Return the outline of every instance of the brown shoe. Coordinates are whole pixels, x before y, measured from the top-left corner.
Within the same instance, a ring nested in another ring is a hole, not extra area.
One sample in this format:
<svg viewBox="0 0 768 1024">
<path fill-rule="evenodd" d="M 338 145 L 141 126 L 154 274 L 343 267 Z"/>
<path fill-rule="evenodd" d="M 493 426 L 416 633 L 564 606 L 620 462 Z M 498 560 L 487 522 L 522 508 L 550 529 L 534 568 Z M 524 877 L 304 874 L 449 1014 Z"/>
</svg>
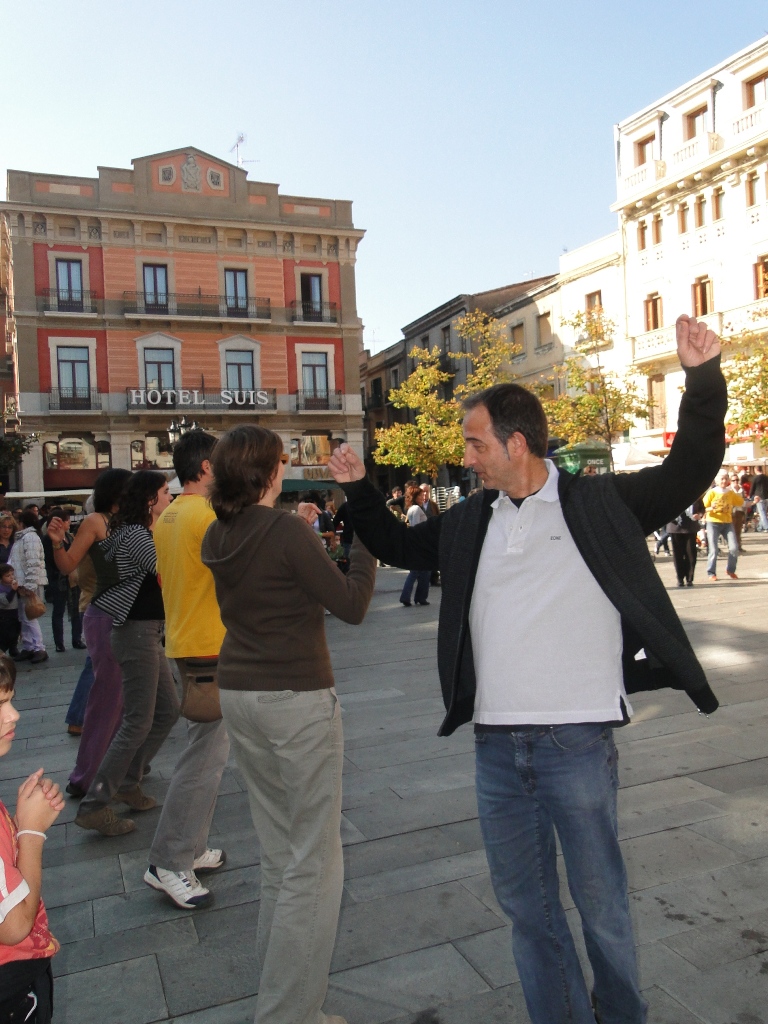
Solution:
<svg viewBox="0 0 768 1024">
<path fill-rule="evenodd" d="M 73 724 L 70 724 L 67 729 L 68 734 L 72 736 L 79 736 L 82 734 L 83 730 L 82 726 Z"/>
<path fill-rule="evenodd" d="M 75 819 L 75 824 L 84 829 L 94 830 L 105 836 L 111 837 L 127 834 L 135 829 L 135 823 L 129 819 L 117 818 L 110 806 L 106 806 L 84 814 L 78 814 Z"/>
<path fill-rule="evenodd" d="M 157 806 L 157 800 L 154 798 L 143 793 L 140 787 L 137 785 L 131 789 L 123 791 L 119 791 L 113 798 L 113 802 L 125 804 L 134 811 L 146 811 Z"/>
</svg>

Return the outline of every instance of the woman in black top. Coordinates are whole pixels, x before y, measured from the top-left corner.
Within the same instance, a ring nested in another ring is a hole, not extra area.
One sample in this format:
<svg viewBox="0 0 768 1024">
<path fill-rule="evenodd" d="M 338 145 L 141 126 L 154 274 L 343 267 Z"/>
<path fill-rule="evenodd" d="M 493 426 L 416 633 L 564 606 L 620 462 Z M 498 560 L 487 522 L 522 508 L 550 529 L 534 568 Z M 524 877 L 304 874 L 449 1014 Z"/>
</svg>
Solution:
<svg viewBox="0 0 768 1024">
<path fill-rule="evenodd" d="M 156 572 L 156 554 L 151 531 L 156 520 L 171 501 L 165 475 L 155 471 L 139 471 L 128 483 L 103 548 L 105 559 L 118 565 L 119 583 L 93 599 L 93 604 L 113 617 L 111 647 L 122 671 L 124 707 L 122 722 L 80 806 L 75 824 L 108 836 L 121 835 L 136 828 L 132 820 L 117 818 L 109 805 L 112 799 L 138 811 L 156 806 L 156 801 L 143 793 L 139 785 L 146 765 L 158 751 L 178 717 L 179 702 L 162 643 L 164 631 L 164 606 Z"/>
</svg>

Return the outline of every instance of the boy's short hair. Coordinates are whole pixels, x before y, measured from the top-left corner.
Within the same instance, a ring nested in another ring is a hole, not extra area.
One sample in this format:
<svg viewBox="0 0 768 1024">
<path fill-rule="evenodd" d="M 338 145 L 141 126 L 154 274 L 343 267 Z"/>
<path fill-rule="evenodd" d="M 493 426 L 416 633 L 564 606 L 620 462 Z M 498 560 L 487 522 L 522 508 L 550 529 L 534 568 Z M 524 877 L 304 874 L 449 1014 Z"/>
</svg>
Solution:
<svg viewBox="0 0 768 1024">
<path fill-rule="evenodd" d="M 14 567 L 8 563 L 2 563 L 0 566 L 0 578 L 5 575 L 9 573 L 15 573 Z"/>
<path fill-rule="evenodd" d="M 0 654 L 0 692 L 9 692 L 15 690 L 16 674 L 16 666 L 13 660 L 5 654 Z"/>
</svg>

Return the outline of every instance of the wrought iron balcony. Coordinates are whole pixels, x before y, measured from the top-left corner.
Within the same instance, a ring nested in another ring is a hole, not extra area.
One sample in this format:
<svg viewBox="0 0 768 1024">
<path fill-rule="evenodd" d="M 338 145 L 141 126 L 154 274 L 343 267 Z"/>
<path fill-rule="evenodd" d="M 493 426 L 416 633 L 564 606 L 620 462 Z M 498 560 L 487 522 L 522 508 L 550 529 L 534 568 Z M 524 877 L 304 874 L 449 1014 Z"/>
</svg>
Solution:
<svg viewBox="0 0 768 1024">
<path fill-rule="evenodd" d="M 154 293 L 125 291 L 123 295 L 124 313 L 128 315 L 170 317 L 187 317 L 220 319 L 224 318 L 271 319 L 271 310 L 270 299 L 266 297 L 247 297 L 194 293 Z"/>
<path fill-rule="evenodd" d="M 294 393 L 295 406 L 297 411 L 340 411 L 342 407 L 342 392 L 338 391 L 325 392 L 300 390 Z"/>
<path fill-rule="evenodd" d="M 49 392 L 49 411 L 82 410 L 101 410 L 102 406 L 101 397 L 101 392 L 95 389 L 75 387 L 71 388 L 51 388 Z"/>
<path fill-rule="evenodd" d="M 95 297 L 92 292 L 80 289 L 45 289 L 40 296 L 43 311 L 63 313 L 96 313 L 97 309 Z"/>
<path fill-rule="evenodd" d="M 276 410 L 276 389 L 267 388 L 241 389 L 224 388 L 217 390 L 198 388 L 168 388 L 164 389 L 126 388 L 127 411 L 136 411 L 176 409 L 196 415 L 199 411 L 212 410 L 223 412 L 252 411 L 256 413 Z"/>
<path fill-rule="evenodd" d="M 339 321 L 337 304 L 331 302 L 319 303 L 298 300 L 291 302 L 290 307 L 291 321 L 296 322 L 312 322 L 335 323 Z"/>
</svg>

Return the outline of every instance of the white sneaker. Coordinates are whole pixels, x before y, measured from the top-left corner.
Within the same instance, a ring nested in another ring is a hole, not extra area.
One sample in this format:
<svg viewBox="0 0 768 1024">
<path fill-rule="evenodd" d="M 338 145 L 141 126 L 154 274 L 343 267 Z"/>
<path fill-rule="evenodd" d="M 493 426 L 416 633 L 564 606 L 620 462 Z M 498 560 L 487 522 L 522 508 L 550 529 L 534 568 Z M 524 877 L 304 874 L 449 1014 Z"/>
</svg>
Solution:
<svg viewBox="0 0 768 1024">
<path fill-rule="evenodd" d="M 183 909 L 194 909 L 208 905 L 213 900 L 210 891 L 202 886 L 195 875 L 194 870 L 187 873 L 183 872 L 176 872 L 150 865 L 144 876 L 145 883 L 157 890 L 165 892 L 176 905 Z"/>
<path fill-rule="evenodd" d="M 194 860 L 193 865 L 193 871 L 198 872 L 209 872 L 217 870 L 225 864 L 227 858 L 225 851 L 218 849 L 209 849 L 205 850 L 203 854 Z"/>
</svg>

